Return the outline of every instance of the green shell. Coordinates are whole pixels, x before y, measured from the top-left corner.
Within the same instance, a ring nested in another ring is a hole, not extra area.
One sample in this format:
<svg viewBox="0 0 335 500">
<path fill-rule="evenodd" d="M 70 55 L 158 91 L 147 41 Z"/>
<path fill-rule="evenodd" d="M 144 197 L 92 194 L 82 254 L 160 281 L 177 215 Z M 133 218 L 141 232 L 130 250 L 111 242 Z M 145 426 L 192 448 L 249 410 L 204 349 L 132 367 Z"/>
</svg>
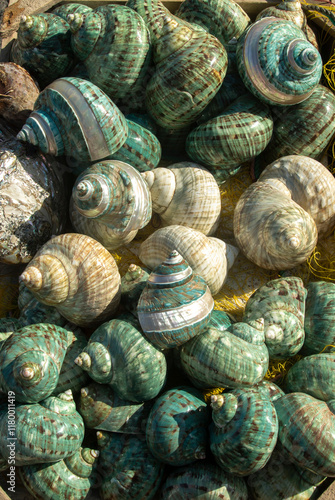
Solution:
<svg viewBox="0 0 335 500">
<path fill-rule="evenodd" d="M 278 441 L 282 446 L 290 461 L 299 466 L 320 475 L 334 477 L 335 475 L 335 400 L 331 400 L 327 403 L 319 400 L 309 395 L 301 393 L 291 393 L 283 396 L 274 402 L 278 417 L 279 425 Z"/>
<path fill-rule="evenodd" d="M 207 454 L 206 449 L 208 437 L 207 430 L 210 417 L 208 408 L 201 393 L 195 389 L 190 387 L 182 387 L 167 391 L 156 400 L 151 410 L 147 423 L 146 432 L 146 436 L 148 447 L 154 457 L 164 463 L 176 466 L 186 465 L 200 459 L 205 459 Z"/>
<path fill-rule="evenodd" d="M 4 392 L 13 391 L 18 402 L 35 403 L 42 400 L 51 395 L 57 385 L 61 368 L 70 340 L 69 332 L 63 328 L 48 324 L 37 324 L 25 327 L 15 332 L 5 341 L 0 352 L 0 364 L 1 368 L 0 377 L 0 384 Z"/>
<path fill-rule="evenodd" d="M 92 8 L 89 7 L 85 5 L 74 3 L 67 3 L 69 4 L 65 4 L 61 5 L 53 10 L 52 14 L 62 17 L 66 21 L 69 14 L 77 14 L 75 13 L 83 14 L 87 14 L 91 12 L 92 12 Z"/>
<path fill-rule="evenodd" d="M 52 464 L 43 464 L 27 465 L 23 466 L 18 469 L 20 478 L 24 485 L 32 496 L 38 500 L 52 500 L 56 498 L 59 500 L 72 500 L 74 499 L 83 500 L 88 496 L 91 486 L 94 486 L 94 477 L 92 477 L 96 464 L 96 460 L 98 456 L 98 452 L 87 448 L 81 448 L 70 457 Z"/>
<path fill-rule="evenodd" d="M 11 450 L 15 449 L 15 465 L 21 465 L 38 464 L 52 462 L 56 462 L 72 455 L 80 448 L 84 435 L 84 424 L 81 416 L 76 410 L 71 391 L 66 392 L 56 397 L 50 396 L 39 403 L 15 405 L 15 427 L 8 425 L 10 413 L 6 412 L 0 419 L 0 454 L 8 460 L 10 456 Z M 13 448 L 8 448 L 9 443 Z"/>
<path fill-rule="evenodd" d="M 231 326 L 235 322 L 234 318 L 227 313 L 221 310 L 215 310 L 215 308 L 212 312 L 209 322 L 208 326 L 217 329 L 217 330 L 224 331 Z"/>
<path fill-rule="evenodd" d="M 137 305 L 141 294 L 143 290 L 146 285 L 149 275 L 150 274 L 140 267 L 134 264 L 130 264 L 126 273 L 121 279 L 121 304 L 128 310 L 137 317 Z"/>
<path fill-rule="evenodd" d="M 264 325 L 263 320 L 249 322 L 249 324 L 240 322 L 233 324 L 223 332 L 211 327 L 207 328 L 202 334 L 189 341 L 180 348 L 181 363 L 184 370 L 195 386 L 200 388 L 221 387 L 237 388 L 249 387 L 261 381 L 265 375 L 268 368 L 269 356 L 264 340 Z"/>
<path fill-rule="evenodd" d="M 302 353 L 306 354 L 316 354 L 322 351 L 328 345 L 335 345 L 335 284 L 330 282 L 320 281 L 316 282 L 312 282 L 307 285 L 306 314 L 305 315 L 305 340 Z"/>
<path fill-rule="evenodd" d="M 164 471 L 164 466 L 151 455 L 146 443 L 145 436 L 137 435 L 110 433 L 97 431 L 98 445 L 100 449 L 99 466 L 99 471 L 101 474 L 102 484 L 100 488 L 100 496 L 102 500 L 109 500 L 112 498 L 126 500 L 153 500 L 157 498 L 157 492 L 162 480 Z"/>
<path fill-rule="evenodd" d="M 22 283 L 20 283 L 19 288 L 18 306 L 20 310 L 20 321 L 23 326 L 39 323 L 47 323 L 63 327 L 68 321 L 59 313 L 55 307 L 46 305 L 38 301 L 30 290 Z"/>
<path fill-rule="evenodd" d="M 274 279 L 262 286 L 254 292 L 247 302 L 243 318 L 244 322 L 256 319 L 260 316 L 264 318 L 265 341 L 269 352 L 270 359 L 279 359 L 293 356 L 299 352 L 303 345 L 305 338 L 304 326 L 305 304 L 307 293 L 301 278 L 295 277 Z"/>
<path fill-rule="evenodd" d="M 273 403 L 278 399 L 285 394 L 283 390 L 273 382 L 271 381 L 266 380 L 262 380 L 261 382 L 253 386 L 253 390 L 257 391 L 262 399 L 269 399 Z"/>
<path fill-rule="evenodd" d="M 91 335 L 88 345 L 78 357 L 76 361 L 90 376 L 95 382 L 109 384 L 115 391 L 120 398 L 134 402 L 142 402 L 154 398 L 160 391 L 165 383 L 166 373 L 166 361 L 164 355 L 145 339 L 141 332 L 129 323 L 119 320 L 112 320 L 103 324 Z"/>
<path fill-rule="evenodd" d="M 193 500 L 198 497 L 204 500 L 212 500 L 216 499 L 227 500 L 248 500 L 248 494 L 247 487 L 243 478 L 237 477 L 226 472 L 216 465 L 209 463 L 200 463 L 198 462 L 186 467 L 178 468 L 171 471 L 161 489 L 161 496 L 162 500 Z"/>
</svg>

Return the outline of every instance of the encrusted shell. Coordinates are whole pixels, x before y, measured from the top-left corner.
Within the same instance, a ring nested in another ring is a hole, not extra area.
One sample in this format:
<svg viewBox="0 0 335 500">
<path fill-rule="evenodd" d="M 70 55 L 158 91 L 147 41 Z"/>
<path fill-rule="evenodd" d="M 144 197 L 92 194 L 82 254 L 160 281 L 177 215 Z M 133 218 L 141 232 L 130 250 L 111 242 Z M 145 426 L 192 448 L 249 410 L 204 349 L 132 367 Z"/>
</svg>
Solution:
<svg viewBox="0 0 335 500">
<path fill-rule="evenodd" d="M 88 236 L 72 233 L 67 233 L 51 239 L 42 247 L 20 276 L 20 280 L 31 290 L 37 299 L 46 304 L 55 306 L 62 315 L 70 321 L 80 326 L 94 325 L 111 317 L 116 310 L 120 301 L 121 293 L 120 284 L 121 278 L 115 261 L 109 252 L 99 243 Z"/>
<path fill-rule="evenodd" d="M 331 282 L 320 281 L 307 283 L 307 292 L 305 320 L 305 340 L 303 350 L 303 354 L 316 354 L 322 351 L 328 345 L 335 345 L 335 284 Z"/>
</svg>

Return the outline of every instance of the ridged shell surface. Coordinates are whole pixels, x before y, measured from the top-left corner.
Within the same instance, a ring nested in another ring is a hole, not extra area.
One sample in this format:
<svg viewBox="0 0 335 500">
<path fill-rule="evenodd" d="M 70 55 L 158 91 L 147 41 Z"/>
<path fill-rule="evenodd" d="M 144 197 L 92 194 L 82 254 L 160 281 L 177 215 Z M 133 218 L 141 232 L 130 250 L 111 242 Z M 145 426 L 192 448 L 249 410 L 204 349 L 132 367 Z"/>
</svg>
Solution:
<svg viewBox="0 0 335 500">
<path fill-rule="evenodd" d="M 201 393 L 195 389 L 190 387 L 182 387 L 167 391 L 156 400 L 149 415 L 146 430 L 146 436 L 148 447 L 152 454 L 159 460 L 165 463 L 175 466 L 180 466 L 190 464 L 195 461 L 206 457 L 206 444 L 208 439 L 207 430 L 210 417 L 208 409 Z"/>
<path fill-rule="evenodd" d="M 120 301 L 121 293 L 120 286 L 121 278 L 115 261 L 108 251 L 99 243 L 88 236 L 72 233 L 66 233 L 50 240 L 43 246 L 21 275 L 20 279 L 33 293 L 37 299 L 44 303 L 55 306 L 62 315 L 70 321 L 80 326 L 94 325 L 110 318 L 117 308 Z"/>
<path fill-rule="evenodd" d="M 335 345 L 335 325 L 334 321 L 335 317 L 335 284 L 330 282 L 322 281 L 312 282 L 307 285 L 307 292 L 305 322 L 305 342 L 303 348 L 303 354 L 315 354 L 319 353 L 328 345 Z"/>
<path fill-rule="evenodd" d="M 271 6 L 264 9 L 257 15 L 256 20 L 261 19 L 265 17 L 274 17 L 284 19 L 291 21 L 300 28 L 304 28 L 307 22 L 306 17 L 301 7 L 301 4 L 299 0 L 282 0 L 279 4 L 275 6 Z"/>
</svg>

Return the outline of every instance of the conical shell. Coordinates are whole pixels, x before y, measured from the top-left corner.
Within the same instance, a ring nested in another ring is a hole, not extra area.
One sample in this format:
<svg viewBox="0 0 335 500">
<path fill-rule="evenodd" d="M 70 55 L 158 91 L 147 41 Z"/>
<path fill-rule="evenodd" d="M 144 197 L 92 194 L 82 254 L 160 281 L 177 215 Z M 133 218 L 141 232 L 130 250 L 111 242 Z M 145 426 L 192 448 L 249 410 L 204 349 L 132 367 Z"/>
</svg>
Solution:
<svg viewBox="0 0 335 500">
<path fill-rule="evenodd" d="M 302 9 L 301 4 L 299 0 L 282 0 L 279 4 L 275 6 L 271 6 L 264 9 L 257 15 L 256 20 L 261 19 L 265 17 L 274 17 L 284 19 L 291 21 L 300 28 L 303 29 L 307 23 L 306 17 Z"/>
<path fill-rule="evenodd" d="M 152 270 L 167 258 L 171 251 L 175 250 L 188 262 L 195 274 L 201 276 L 207 284 L 213 296 L 221 289 L 226 278 L 227 274 L 235 259 L 238 253 L 237 248 L 216 238 L 208 237 L 193 229 L 177 225 L 173 225 L 158 230 L 143 242 L 140 248 L 139 256 L 142 262 Z"/>
<path fill-rule="evenodd" d="M 83 14 L 90 13 L 93 9 L 88 6 L 84 5 L 75 3 L 70 3 L 66 4 L 63 4 L 52 10 L 52 14 L 57 15 L 61 17 L 65 20 L 67 20 L 67 16 L 70 14 L 74 14 L 78 13 Z"/>
<path fill-rule="evenodd" d="M 62 315 L 70 321 L 80 326 L 92 325 L 103 321 L 111 317 L 118 307 L 121 295 L 120 284 L 121 280 L 116 263 L 108 251 L 99 243 L 88 236 L 72 233 L 68 233 L 53 238 L 47 242 L 35 256 L 20 277 L 21 281 L 31 290 L 37 299 L 44 303 L 54 305 Z"/>
</svg>

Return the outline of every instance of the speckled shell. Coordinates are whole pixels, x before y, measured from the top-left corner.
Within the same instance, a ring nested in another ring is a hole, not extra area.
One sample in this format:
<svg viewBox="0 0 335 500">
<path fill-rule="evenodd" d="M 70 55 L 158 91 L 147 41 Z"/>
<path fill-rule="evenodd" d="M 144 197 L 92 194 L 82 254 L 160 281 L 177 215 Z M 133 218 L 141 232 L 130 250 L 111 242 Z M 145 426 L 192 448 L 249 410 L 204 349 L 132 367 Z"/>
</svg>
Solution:
<svg viewBox="0 0 335 500">
<path fill-rule="evenodd" d="M 65 201 L 63 181 L 57 171 L 59 164 L 50 158 L 46 158 L 41 154 L 22 144 L 13 138 L 1 142 L 0 148 L 0 192 L 2 211 L 1 209 L 0 261 L 10 264 L 28 263 L 40 247 L 54 234 L 61 232 L 66 218 L 65 211 Z"/>
<path fill-rule="evenodd" d="M 120 246 L 131 241 L 136 235 L 138 230 L 145 226 L 150 221 L 152 213 L 150 193 L 146 183 L 138 171 L 128 164 L 119 161 L 108 160 L 96 164 L 84 171 L 77 179 L 73 188 L 70 209 L 70 216 L 74 227 L 80 233 L 86 234 L 97 240 L 108 250 L 114 250 Z"/>
<path fill-rule="evenodd" d="M 335 180 L 329 170 L 316 160 L 306 157 L 293 155 L 281 158 L 266 167 L 258 181 L 247 188 L 237 203 L 234 214 L 234 233 L 237 244 L 249 260 L 264 268 L 282 270 L 291 268 L 307 260 L 316 245 L 318 235 L 323 236 L 329 233 L 334 227 L 335 222 L 334 205 L 334 194 Z"/>
<path fill-rule="evenodd" d="M 99 452 L 88 448 L 81 448 L 70 457 L 55 463 L 49 464 L 39 464 L 22 466 L 18 469 L 20 478 L 30 494 L 37 500 L 52 500 L 56 498 L 63 500 L 69 500 L 76 499 L 81 500 L 87 498 L 91 486 L 94 486 L 94 471 Z"/>
<path fill-rule="evenodd" d="M 74 14 L 78 13 L 83 15 L 92 12 L 92 8 L 89 7 L 85 5 L 74 3 L 67 3 L 69 4 L 64 4 L 59 6 L 52 11 L 52 14 L 57 15 L 61 17 L 65 20 L 67 20 L 67 16 L 70 14 Z"/>
<path fill-rule="evenodd" d="M 110 99 L 95 84 L 79 78 L 69 77 L 67 78 L 59 78 L 42 91 L 35 103 L 34 110 L 17 136 L 21 140 L 36 145 L 45 153 L 49 153 L 56 156 L 63 155 L 67 156 L 67 163 L 71 168 L 71 159 L 84 162 L 97 161 L 115 153 L 126 141 L 128 130 L 126 119 Z"/>
<path fill-rule="evenodd" d="M 64 317 L 73 323 L 80 326 L 94 325 L 111 317 L 116 310 L 120 301 L 121 293 L 120 285 L 121 281 L 120 275 L 115 261 L 109 252 L 99 243 L 88 236 L 72 233 L 67 233 L 51 239 L 43 246 L 21 275 L 20 279 L 33 293 L 38 300 L 46 304 L 55 306 Z"/>
<path fill-rule="evenodd" d="M 8 444 L 14 442 L 15 448 L 15 466 L 56 462 L 72 455 L 80 448 L 84 435 L 84 424 L 81 416 L 76 410 L 71 391 L 66 392 L 56 397 L 50 396 L 39 403 L 15 405 L 15 425 L 14 434 L 17 440 L 13 441 L 13 430 L 8 425 L 8 411 L 3 415 L 0 421 L 0 452 L 7 460 L 10 455 Z"/>
<path fill-rule="evenodd" d="M 121 304 L 129 311 L 135 316 L 138 317 L 137 311 L 137 307 L 138 301 L 143 290 L 146 285 L 147 281 L 149 277 L 149 273 L 140 267 L 134 264 L 130 264 L 126 273 L 121 280 Z"/>
<path fill-rule="evenodd" d="M 248 500 L 248 495 L 247 488 L 243 479 L 232 475 L 226 472 L 216 465 L 208 463 L 197 462 L 189 466 L 181 468 L 177 468 L 170 473 L 161 489 L 161 496 L 162 500 L 193 500 L 198 497 L 207 500 L 212 500 L 220 498 L 222 500 Z"/>
<path fill-rule="evenodd" d="M 35 77 L 42 88 L 58 78 L 67 74 L 70 70 L 73 64 L 74 56 L 71 49 L 71 35 L 68 24 L 65 20 L 58 16 L 50 13 L 27 16 L 22 16 L 20 25 L 17 34 L 17 38 L 14 42 L 10 57 L 13 62 L 22 66 L 30 72 L 33 77 Z"/>
<path fill-rule="evenodd" d="M 292 105 L 301 102 L 308 97 L 319 82 L 322 74 L 322 60 L 319 52 L 306 38 L 303 32 L 290 21 L 271 17 L 266 17 L 256 22 L 247 29 L 238 41 L 236 54 L 239 73 L 245 85 L 257 98 L 269 104 L 280 105 Z"/>
<path fill-rule="evenodd" d="M 275 409 L 270 399 L 261 397 L 260 393 L 252 388 L 235 390 L 227 394 L 211 395 L 212 418 L 213 422 L 210 427 L 210 446 L 217 462 L 223 469 L 237 476 L 245 476 L 262 469 L 269 459 L 277 441 L 278 431 L 278 421 Z"/>
<path fill-rule="evenodd" d="M 208 324 L 212 310 L 214 306 L 214 301 L 209 289 L 202 277 L 193 274 L 191 267 L 176 251 L 172 251 L 168 258 L 151 273 L 139 299 L 137 309 L 139 322 L 147 339 L 158 349 L 171 348 L 179 346 L 201 333 Z"/>
<path fill-rule="evenodd" d="M 206 447 L 208 438 L 207 429 L 210 417 L 208 408 L 201 393 L 195 389 L 190 387 L 183 387 L 169 390 L 159 397 L 155 402 L 149 415 L 146 430 L 147 443 L 150 451 L 157 459 L 165 463 L 175 466 L 180 466 L 189 464 L 197 460 L 206 458 Z"/>
<path fill-rule="evenodd" d="M 99 383 L 109 384 L 115 391 L 120 398 L 134 402 L 142 402 L 154 398 L 160 391 L 165 383 L 166 373 L 166 363 L 165 356 L 146 340 L 142 334 L 132 324 L 119 320 L 112 320 L 103 324 L 91 335 L 88 345 L 76 360 L 77 364 L 87 371 L 92 379 Z"/>
<path fill-rule="evenodd" d="M 153 269 L 160 264 L 163 260 L 167 258 L 171 251 L 176 250 L 188 262 L 194 273 L 202 277 L 207 284 L 213 296 L 218 293 L 225 281 L 227 274 L 233 263 L 238 253 L 237 248 L 224 242 L 218 238 L 208 237 L 193 229 L 182 226 L 174 225 L 157 230 L 141 244 L 139 256 L 142 262 L 151 269 Z"/>
<path fill-rule="evenodd" d="M 300 467 L 308 469 L 317 474 L 333 477 L 335 476 L 335 461 L 334 457 L 335 451 L 335 401 L 331 400 L 327 403 L 323 402 L 303 393 L 291 393 L 283 396 L 274 402 L 279 421 L 279 429 L 278 440 L 289 457 L 289 460 Z"/>
<path fill-rule="evenodd" d="M 164 465 L 155 459 L 149 451 L 146 441 L 145 436 L 117 433 L 110 433 L 103 431 L 98 431 L 97 434 L 98 445 L 100 449 L 99 466 L 99 471 L 102 477 L 102 483 L 100 489 L 100 498 L 103 500 L 117 500 L 122 498 L 122 500 L 153 500 L 157 498 L 157 492 L 162 480 L 164 471 Z"/>
<path fill-rule="evenodd" d="M 269 353 L 270 359 L 281 359 L 293 356 L 299 352 L 303 345 L 305 337 L 304 326 L 305 303 L 307 294 L 307 290 L 304 288 L 303 281 L 298 277 L 290 277 L 273 280 L 257 289 L 247 302 L 243 319 L 245 322 L 256 319 L 261 315 L 264 319 L 265 340 Z"/>
<path fill-rule="evenodd" d="M 145 86 L 145 80 L 151 55 L 149 35 L 144 20 L 133 9 L 120 5 L 105 5 L 97 8 L 93 11 L 84 15 L 76 13 L 67 17 L 72 33 L 71 44 L 74 52 L 79 59 L 83 61 L 90 81 L 99 87 L 114 101 L 118 103 L 120 99 L 131 98 L 131 94 Z"/>
<path fill-rule="evenodd" d="M 211 327 L 207 328 L 202 334 L 183 345 L 180 349 L 181 365 L 193 384 L 200 388 L 220 387 L 237 388 L 249 387 L 261 381 L 265 375 L 268 368 L 269 356 L 264 340 L 264 320 L 259 320 L 248 323 L 237 322 L 233 324 L 223 332 Z"/>
<path fill-rule="evenodd" d="M 317 282 L 312 282 L 307 285 L 307 292 L 305 322 L 305 340 L 303 350 L 303 354 L 316 354 L 322 351 L 328 345 L 335 345 L 335 284 L 330 282 L 321 281 Z"/>
<path fill-rule="evenodd" d="M 213 1 L 207 0 L 184 0 L 176 12 L 176 16 L 188 22 L 197 24 L 217 38 L 223 44 L 228 42 L 234 37 L 238 39 L 247 27 L 250 22 L 250 18 L 242 8 L 233 0 L 217 0 Z"/>
<path fill-rule="evenodd" d="M 100 384 L 94 383 L 81 389 L 81 394 L 78 411 L 82 415 L 86 428 L 104 430 L 110 432 L 120 432 L 128 434 L 145 434 L 145 428 L 147 420 L 151 407 L 151 402 L 137 404 L 127 401 L 118 397 L 111 387 L 105 384 Z"/>
<path fill-rule="evenodd" d="M 219 183 L 225 180 L 230 176 L 230 171 L 239 166 L 244 162 L 250 160 L 262 152 L 270 141 L 273 129 L 273 122 L 270 110 L 266 105 L 248 93 L 238 98 L 216 117 L 198 126 L 188 135 L 186 143 L 186 151 L 193 160 L 207 166 Z"/>
<path fill-rule="evenodd" d="M 257 15 L 256 20 L 261 19 L 265 17 L 274 17 L 284 19 L 291 21 L 300 28 L 304 28 L 306 24 L 306 17 L 302 9 L 301 4 L 299 0 L 282 0 L 279 4 L 275 6 L 271 6 L 264 9 Z"/>
<path fill-rule="evenodd" d="M 3 392 L 14 391 L 16 400 L 20 402 L 31 403 L 35 403 L 42 400 L 51 395 L 57 384 L 61 367 L 70 341 L 69 332 L 63 328 L 48 324 L 39 324 L 25 327 L 16 331 L 5 341 L 0 352 L 0 385 Z"/>
<path fill-rule="evenodd" d="M 190 162 L 181 162 L 169 166 L 169 168 L 157 168 L 150 172 L 143 173 L 142 176 L 148 184 L 150 190 L 154 212 L 158 213 L 163 221 L 166 225 L 178 225 L 190 227 L 199 231 L 207 235 L 214 233 L 218 226 L 221 209 L 221 201 L 219 188 L 212 174 L 201 166 Z"/>
</svg>

